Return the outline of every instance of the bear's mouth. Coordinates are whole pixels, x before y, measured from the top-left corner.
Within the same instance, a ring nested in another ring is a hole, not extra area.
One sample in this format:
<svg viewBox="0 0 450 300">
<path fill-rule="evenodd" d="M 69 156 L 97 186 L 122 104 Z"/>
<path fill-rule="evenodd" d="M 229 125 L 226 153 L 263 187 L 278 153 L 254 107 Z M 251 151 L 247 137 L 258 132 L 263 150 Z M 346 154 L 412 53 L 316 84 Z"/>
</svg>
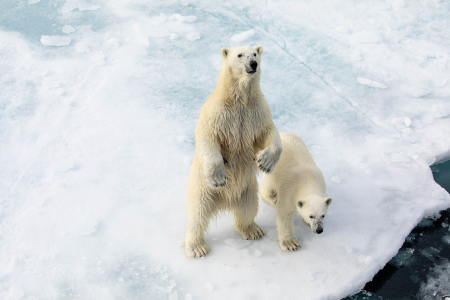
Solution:
<svg viewBox="0 0 450 300">
<path fill-rule="evenodd" d="M 250 70 L 245 71 L 249 74 L 253 74 L 256 73 L 256 70 L 252 71 L 253 70 L 248 71 Z"/>
</svg>

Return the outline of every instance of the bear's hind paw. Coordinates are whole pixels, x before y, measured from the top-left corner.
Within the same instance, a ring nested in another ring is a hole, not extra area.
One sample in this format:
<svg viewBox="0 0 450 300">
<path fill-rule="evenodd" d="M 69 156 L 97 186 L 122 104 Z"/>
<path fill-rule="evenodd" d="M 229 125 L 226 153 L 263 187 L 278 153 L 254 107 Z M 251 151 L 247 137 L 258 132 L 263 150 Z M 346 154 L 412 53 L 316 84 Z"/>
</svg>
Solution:
<svg viewBox="0 0 450 300">
<path fill-rule="evenodd" d="M 297 239 L 294 239 L 290 240 L 284 240 L 280 241 L 280 247 L 283 251 L 288 252 L 292 252 L 296 251 L 300 248 L 301 248 L 299 241 Z"/>
<path fill-rule="evenodd" d="M 255 223 L 254 223 L 246 230 L 238 231 L 245 240 L 257 240 L 263 237 L 266 233 L 260 226 Z"/>
<path fill-rule="evenodd" d="M 209 253 L 211 251 L 210 250 L 209 246 L 205 243 L 201 244 L 187 245 L 186 248 L 186 253 L 189 258 L 197 258 L 202 257 Z"/>
</svg>

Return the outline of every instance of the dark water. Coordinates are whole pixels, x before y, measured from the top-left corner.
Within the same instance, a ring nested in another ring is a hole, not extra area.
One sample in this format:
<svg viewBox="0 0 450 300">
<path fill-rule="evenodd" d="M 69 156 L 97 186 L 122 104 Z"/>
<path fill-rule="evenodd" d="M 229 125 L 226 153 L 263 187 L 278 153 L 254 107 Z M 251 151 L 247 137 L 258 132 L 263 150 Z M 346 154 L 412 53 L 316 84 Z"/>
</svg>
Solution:
<svg viewBox="0 0 450 300">
<path fill-rule="evenodd" d="M 431 299 L 450 300 L 450 262 L 450 209 L 440 212 L 438 216 L 423 219 L 410 234 L 396 256 L 381 270 L 374 277 L 372 281 L 367 283 L 361 292 L 345 299 L 346 300 L 378 299 L 391 300 L 426 300 Z M 435 181 L 450 193 L 450 161 L 445 162 L 431 167 Z"/>
</svg>

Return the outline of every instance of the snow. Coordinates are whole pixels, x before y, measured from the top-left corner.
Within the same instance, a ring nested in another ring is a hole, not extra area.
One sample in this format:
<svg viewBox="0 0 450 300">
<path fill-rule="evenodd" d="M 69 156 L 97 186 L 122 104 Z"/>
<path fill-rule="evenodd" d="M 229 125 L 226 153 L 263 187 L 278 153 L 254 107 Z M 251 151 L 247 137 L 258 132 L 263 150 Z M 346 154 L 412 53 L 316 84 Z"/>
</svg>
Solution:
<svg viewBox="0 0 450 300">
<path fill-rule="evenodd" d="M 385 85 L 378 82 L 367 79 L 362 77 L 358 77 L 357 80 L 360 84 L 365 85 L 376 88 L 381 88 L 383 89 L 388 88 Z"/>
<path fill-rule="evenodd" d="M 235 42 L 242 42 L 247 40 L 254 35 L 255 35 L 255 31 L 252 29 L 247 31 L 246 31 L 236 34 L 231 37 L 231 40 Z"/>
<path fill-rule="evenodd" d="M 43 35 L 40 40 L 43 45 L 50 46 L 66 46 L 70 44 L 71 40 L 71 38 L 70 37 L 62 36 L 47 36 Z"/>
<path fill-rule="evenodd" d="M 429 164 L 450 158 L 450 90 L 449 79 L 450 33 L 446 30 L 450 3 L 443 1 L 375 1 L 367 2 L 270 0 L 259 5 L 247 0 L 218 3 L 207 1 L 105 1 L 51 0 L 34 3 L 6 0 L 1 3 L 0 17 L 0 166 L 0 299 L 170 299 L 339 299 L 359 291 L 397 252 L 410 232 L 420 220 L 450 206 L 450 195 L 434 182 Z M 187 259 L 182 245 L 186 232 L 185 192 L 195 148 L 195 127 L 200 107 L 215 88 L 221 62 L 220 49 L 243 44 L 263 45 L 261 87 L 270 106 L 278 130 L 294 132 L 303 138 L 327 181 L 327 195 L 333 198 L 322 235 L 317 235 L 297 216 L 294 225 L 302 249 L 294 253 L 283 253 L 278 246 L 274 207 L 261 202 L 256 222 L 268 233 L 263 239 L 237 248 L 244 242 L 234 230 L 232 214 L 225 213 L 212 222 L 206 240 L 213 251 L 202 259 Z M 429 280 L 430 288 L 422 287 L 425 294 L 448 277 L 448 267 L 442 265 Z M 253 29 L 254 34 L 239 42 L 230 38 Z M 67 23 L 77 31 L 60 32 Z M 349 32 L 336 30 L 341 25 Z"/>
<path fill-rule="evenodd" d="M 70 33 L 75 32 L 75 28 L 73 26 L 69 25 L 65 25 L 64 27 L 63 25 L 62 32 L 65 33 Z"/>
</svg>

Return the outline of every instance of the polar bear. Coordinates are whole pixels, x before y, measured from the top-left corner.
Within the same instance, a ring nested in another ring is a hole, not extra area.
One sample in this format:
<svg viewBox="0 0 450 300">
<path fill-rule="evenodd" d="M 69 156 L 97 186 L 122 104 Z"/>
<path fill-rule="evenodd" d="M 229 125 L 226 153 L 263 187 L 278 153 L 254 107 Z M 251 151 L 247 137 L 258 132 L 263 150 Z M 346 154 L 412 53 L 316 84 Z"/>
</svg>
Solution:
<svg viewBox="0 0 450 300">
<path fill-rule="evenodd" d="M 297 211 L 305 222 L 311 227 L 313 232 L 319 234 L 323 232 L 324 220 L 325 216 L 332 201 L 330 197 L 325 197 L 326 187 L 325 181 L 322 173 L 316 165 L 303 140 L 294 134 L 288 132 L 284 132 L 280 134 L 282 142 L 283 151 L 280 159 L 272 173 L 263 175 L 260 193 L 261 198 L 266 202 L 277 207 L 276 220 L 280 247 L 284 251 L 297 251 L 300 247 L 299 241 L 295 238 L 293 222 L 293 216 Z"/>
<path fill-rule="evenodd" d="M 216 88 L 201 109 L 196 129 L 196 149 L 188 184 L 187 200 L 188 216 L 188 231 L 184 244 L 187 256 L 192 258 L 206 255 L 210 250 L 204 237 L 211 219 L 216 217 L 220 211 L 231 210 L 234 214 L 234 225 L 238 233 L 245 239 L 257 240 L 266 234 L 254 221 L 258 208 L 258 185 L 256 177 L 257 168 L 268 173 L 272 172 L 280 157 L 282 146 L 279 134 L 272 119 L 271 111 L 260 88 L 262 46 L 254 47 L 242 46 L 229 49 L 222 48 L 223 63 Z"/>
</svg>

